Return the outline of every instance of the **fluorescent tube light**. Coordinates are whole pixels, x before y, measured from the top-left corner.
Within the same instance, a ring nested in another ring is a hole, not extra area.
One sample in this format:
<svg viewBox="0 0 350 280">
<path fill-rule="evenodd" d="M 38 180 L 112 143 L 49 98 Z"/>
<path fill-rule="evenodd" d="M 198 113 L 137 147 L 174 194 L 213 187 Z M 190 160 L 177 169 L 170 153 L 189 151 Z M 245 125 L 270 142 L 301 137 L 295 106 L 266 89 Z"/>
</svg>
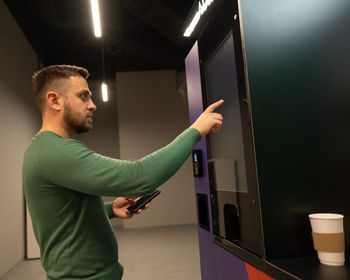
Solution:
<svg viewBox="0 0 350 280">
<path fill-rule="evenodd" d="M 101 32 L 100 15 L 99 8 L 98 0 L 90 0 L 92 14 L 93 18 L 93 22 L 94 28 L 95 37 L 101 37 L 102 33 Z"/>
<path fill-rule="evenodd" d="M 214 0 L 199 0 L 198 5 L 198 9 L 195 14 L 191 22 L 186 29 L 184 34 L 182 35 L 185 37 L 190 37 L 195 28 L 199 21 L 202 15 L 206 12 L 207 8 L 211 5 Z"/>
<path fill-rule="evenodd" d="M 108 90 L 107 85 L 103 82 L 101 86 L 102 92 L 102 100 L 105 102 L 109 101 L 108 100 Z"/>
</svg>

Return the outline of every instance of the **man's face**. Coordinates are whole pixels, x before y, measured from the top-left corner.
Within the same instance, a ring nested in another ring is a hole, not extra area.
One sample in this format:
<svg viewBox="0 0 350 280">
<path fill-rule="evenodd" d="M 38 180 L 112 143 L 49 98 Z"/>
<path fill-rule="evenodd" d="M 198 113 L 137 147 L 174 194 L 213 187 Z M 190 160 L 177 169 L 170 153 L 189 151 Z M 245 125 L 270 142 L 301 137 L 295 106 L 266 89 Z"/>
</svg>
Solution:
<svg viewBox="0 0 350 280">
<path fill-rule="evenodd" d="M 63 119 L 66 125 L 68 130 L 75 134 L 78 134 L 89 131 L 92 127 L 92 118 L 93 112 L 97 109 L 91 98 L 91 93 L 88 86 L 86 81 L 83 77 L 77 76 L 71 76 L 68 82 L 67 90 L 64 95 L 64 104 Z"/>
</svg>

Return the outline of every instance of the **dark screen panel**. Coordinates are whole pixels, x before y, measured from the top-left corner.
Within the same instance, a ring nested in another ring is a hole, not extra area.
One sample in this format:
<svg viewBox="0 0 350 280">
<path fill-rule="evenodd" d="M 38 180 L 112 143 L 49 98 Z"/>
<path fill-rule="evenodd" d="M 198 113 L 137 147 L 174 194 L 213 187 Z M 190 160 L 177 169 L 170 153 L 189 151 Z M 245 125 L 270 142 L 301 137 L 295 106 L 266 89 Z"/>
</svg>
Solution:
<svg viewBox="0 0 350 280">
<path fill-rule="evenodd" d="M 217 9 L 222 16 L 210 18 L 210 24 L 206 25 L 199 39 L 199 54 L 201 63 L 203 98 L 203 104 L 208 104 L 224 98 L 225 102 L 217 111 L 224 115 L 224 125 L 221 131 L 207 138 L 208 166 L 211 193 L 212 225 L 214 235 L 222 239 L 222 245 L 225 249 L 227 244 L 237 245 L 259 256 L 264 255 L 260 210 L 260 206 L 256 175 L 255 158 L 248 95 L 245 85 L 244 62 L 237 2 L 223 1 L 218 3 Z"/>
<path fill-rule="evenodd" d="M 218 133 L 210 134 L 211 152 L 211 159 L 215 167 L 215 171 L 220 173 L 215 177 L 221 182 L 217 182 L 217 190 L 225 192 L 235 191 L 242 192 L 248 191 L 244 152 L 240 105 L 238 87 L 232 31 L 219 46 L 205 64 L 207 89 L 207 98 L 209 104 L 216 102 L 217 100 L 224 99 L 224 103 L 217 111 L 225 117 L 225 122 L 223 128 Z"/>
</svg>

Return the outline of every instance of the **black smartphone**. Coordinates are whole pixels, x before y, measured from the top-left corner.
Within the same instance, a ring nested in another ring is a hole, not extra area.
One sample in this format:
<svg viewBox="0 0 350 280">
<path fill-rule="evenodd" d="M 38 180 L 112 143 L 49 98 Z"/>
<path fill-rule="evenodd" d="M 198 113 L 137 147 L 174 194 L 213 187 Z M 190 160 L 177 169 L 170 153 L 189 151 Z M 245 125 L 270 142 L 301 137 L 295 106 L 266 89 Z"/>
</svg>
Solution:
<svg viewBox="0 0 350 280">
<path fill-rule="evenodd" d="M 148 203 L 154 198 L 160 194 L 160 191 L 158 190 L 156 190 L 151 193 L 143 196 L 136 201 L 135 204 L 132 205 L 127 208 L 128 211 L 129 209 L 129 212 L 134 214 L 135 213 L 140 209 L 144 208 L 147 203 Z"/>
</svg>

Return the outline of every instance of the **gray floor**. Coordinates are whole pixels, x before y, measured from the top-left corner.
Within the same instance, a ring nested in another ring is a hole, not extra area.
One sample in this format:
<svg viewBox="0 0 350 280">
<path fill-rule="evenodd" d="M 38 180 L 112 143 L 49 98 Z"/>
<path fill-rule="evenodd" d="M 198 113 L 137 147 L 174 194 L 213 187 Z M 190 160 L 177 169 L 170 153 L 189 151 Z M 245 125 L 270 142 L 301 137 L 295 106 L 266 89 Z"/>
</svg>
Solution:
<svg viewBox="0 0 350 280">
<path fill-rule="evenodd" d="M 119 259 L 125 270 L 123 280 L 137 280 L 141 279 L 146 280 L 185 280 L 189 279 L 194 280 L 200 279 L 200 273 L 199 252 L 197 234 L 197 227 L 194 225 L 185 225 L 143 229 L 130 229 L 126 230 L 116 229 L 119 248 Z M 40 265 L 40 260 L 27 260 L 20 263 L 5 276 L 0 280 L 45 280 L 45 274 Z"/>
</svg>

